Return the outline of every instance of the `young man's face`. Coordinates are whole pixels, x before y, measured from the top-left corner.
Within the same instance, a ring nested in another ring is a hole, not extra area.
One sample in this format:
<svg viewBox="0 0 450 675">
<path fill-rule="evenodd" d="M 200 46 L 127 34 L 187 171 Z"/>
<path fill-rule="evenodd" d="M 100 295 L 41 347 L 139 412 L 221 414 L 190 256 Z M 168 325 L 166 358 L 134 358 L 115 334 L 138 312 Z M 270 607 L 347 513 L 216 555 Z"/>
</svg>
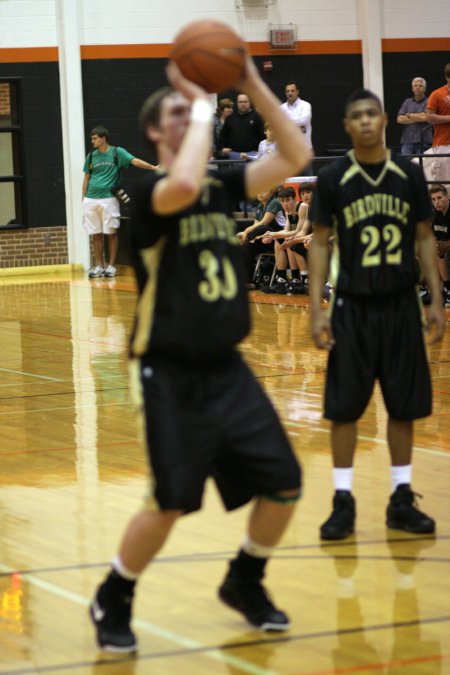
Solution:
<svg viewBox="0 0 450 675">
<path fill-rule="evenodd" d="M 271 128 L 268 128 L 264 131 L 267 141 L 269 141 L 271 144 L 274 140 L 274 136 L 273 131 Z"/>
<path fill-rule="evenodd" d="M 294 212 L 296 204 L 295 198 L 291 196 L 287 197 L 280 197 L 279 200 L 283 208 L 286 212 L 286 213 L 290 214 Z"/>
<path fill-rule="evenodd" d="M 381 111 L 377 103 L 374 99 L 360 99 L 349 105 L 344 120 L 344 128 L 351 138 L 354 146 L 369 148 L 379 145 L 383 139 L 383 133 L 387 123 L 387 117 L 385 113 Z"/>
<path fill-rule="evenodd" d="M 299 95 L 299 91 L 295 85 L 286 85 L 285 89 L 285 93 L 287 101 L 291 104 L 295 102 L 297 99 Z"/>
<path fill-rule="evenodd" d="M 91 143 L 94 149 L 97 149 L 103 146 L 107 143 L 106 138 L 107 137 L 99 136 L 97 134 L 93 134 L 91 137 Z"/>
<path fill-rule="evenodd" d="M 301 200 L 309 206 L 311 204 L 313 196 L 313 192 L 310 190 L 301 190 L 300 193 Z"/>
<path fill-rule="evenodd" d="M 178 92 L 174 92 L 164 98 L 161 103 L 159 123 L 158 126 L 149 126 L 147 129 L 147 135 L 156 145 L 163 144 L 170 148 L 172 151 L 176 152 L 180 146 L 185 134 L 190 121 L 191 107 L 191 103 Z"/>
<path fill-rule="evenodd" d="M 434 207 L 438 212 L 446 213 L 449 206 L 450 199 L 447 193 L 444 194 L 442 191 L 432 193 L 431 198 Z"/>
</svg>

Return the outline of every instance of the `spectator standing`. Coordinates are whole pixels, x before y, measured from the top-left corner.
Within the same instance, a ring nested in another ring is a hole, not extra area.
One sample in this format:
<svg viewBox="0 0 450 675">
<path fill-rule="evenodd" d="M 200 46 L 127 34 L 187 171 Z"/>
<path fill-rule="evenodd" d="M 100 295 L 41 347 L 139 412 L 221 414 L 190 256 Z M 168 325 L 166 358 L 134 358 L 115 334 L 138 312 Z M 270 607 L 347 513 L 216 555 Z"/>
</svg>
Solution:
<svg viewBox="0 0 450 675">
<path fill-rule="evenodd" d="M 233 113 L 234 109 L 234 103 L 230 98 L 219 99 L 213 125 L 213 153 L 216 158 L 221 158 L 220 145 L 220 139 L 223 126 L 225 119 Z"/>
<path fill-rule="evenodd" d="M 418 534 L 435 532 L 435 521 L 417 508 L 415 494 L 411 488 L 413 432 L 413 420 L 430 415 L 432 404 L 431 384 L 423 335 L 421 306 L 416 292 L 417 276 L 416 251 L 431 291 L 432 301 L 428 309 L 427 324 L 437 328 L 430 341 L 435 342 L 442 338 L 445 326 L 436 261 L 434 239 L 431 227 L 431 204 L 422 172 L 415 164 L 399 156 L 394 158 L 384 145 L 383 138 L 387 119 L 379 100 L 372 92 L 363 89 L 354 92 L 347 101 L 344 122 L 346 131 L 351 137 L 353 150 L 325 167 L 319 173 L 317 187 L 311 209 L 314 237 L 309 256 L 312 335 L 317 347 L 330 351 L 325 386 L 325 417 L 331 421 L 334 493 L 332 513 L 320 530 L 322 540 L 344 539 L 355 530 L 356 505 L 352 493 L 353 463 L 357 440 L 357 423 L 370 399 L 375 381 L 379 380 L 388 414 L 387 438 L 391 459 L 391 495 L 386 514 L 387 527 Z M 323 286 L 329 267 L 328 239 L 331 231 L 336 233 L 331 264 L 334 299 L 330 315 L 321 309 Z"/>
<path fill-rule="evenodd" d="M 421 154 L 431 147 L 433 138 L 432 133 L 432 126 L 428 123 L 426 109 L 427 104 L 426 89 L 426 82 L 424 78 L 420 77 L 415 77 L 412 81 L 412 87 L 413 97 L 406 98 L 403 102 L 398 112 L 397 122 L 403 126 L 400 142 L 401 146 L 401 153 L 406 155 Z"/>
<path fill-rule="evenodd" d="M 295 81 L 290 81 L 285 86 L 286 101 L 281 106 L 282 109 L 296 125 L 305 135 L 306 144 L 311 150 L 313 149 L 312 140 L 312 108 L 310 103 L 300 98 L 299 93 L 299 89 Z M 302 174 L 306 176 L 313 175 L 312 166 L 311 164 L 304 168 Z"/>
<path fill-rule="evenodd" d="M 431 165 L 431 176 L 433 180 L 441 182 L 450 182 L 450 156 L 438 159 L 437 155 L 446 153 L 450 154 L 450 62 L 445 67 L 444 74 L 447 84 L 431 92 L 427 102 L 426 110 L 428 123 L 433 124 L 434 130 L 432 152 L 434 156 Z"/>
<path fill-rule="evenodd" d="M 237 99 L 237 109 L 225 121 L 222 128 L 221 139 L 221 151 L 222 155 L 231 159 L 241 159 L 256 158 L 258 151 L 259 144 L 264 138 L 264 123 L 260 114 L 252 109 L 250 99 L 247 94 L 238 94 Z"/>
<path fill-rule="evenodd" d="M 104 277 L 114 277 L 116 273 L 115 261 L 117 256 L 118 242 L 117 231 L 120 225 L 120 203 L 111 190 L 118 182 L 121 170 L 132 165 L 142 169 L 153 170 L 157 167 L 133 156 L 123 148 L 110 146 L 108 141 L 109 137 L 109 130 L 103 126 L 98 126 L 91 129 L 90 136 L 93 151 L 87 155 L 83 170 L 85 175 L 82 188 L 83 210 L 83 226 L 88 235 L 93 235 L 95 265 L 89 272 L 89 278 Z M 109 261 L 105 268 L 104 253 L 104 235 L 108 236 Z"/>
</svg>

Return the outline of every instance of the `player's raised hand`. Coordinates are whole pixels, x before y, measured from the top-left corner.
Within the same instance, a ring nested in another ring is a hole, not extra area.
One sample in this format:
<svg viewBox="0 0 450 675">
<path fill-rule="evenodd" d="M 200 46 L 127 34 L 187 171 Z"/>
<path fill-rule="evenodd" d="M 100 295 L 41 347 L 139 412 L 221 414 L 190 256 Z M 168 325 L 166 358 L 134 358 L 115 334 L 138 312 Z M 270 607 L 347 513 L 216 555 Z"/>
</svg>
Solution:
<svg viewBox="0 0 450 675">
<path fill-rule="evenodd" d="M 188 100 L 192 101 L 196 99 L 204 99 L 209 101 L 209 96 L 205 90 L 198 85 L 184 77 L 180 70 L 174 61 L 170 61 L 166 67 L 166 76 L 171 86 L 185 96 Z"/>
</svg>

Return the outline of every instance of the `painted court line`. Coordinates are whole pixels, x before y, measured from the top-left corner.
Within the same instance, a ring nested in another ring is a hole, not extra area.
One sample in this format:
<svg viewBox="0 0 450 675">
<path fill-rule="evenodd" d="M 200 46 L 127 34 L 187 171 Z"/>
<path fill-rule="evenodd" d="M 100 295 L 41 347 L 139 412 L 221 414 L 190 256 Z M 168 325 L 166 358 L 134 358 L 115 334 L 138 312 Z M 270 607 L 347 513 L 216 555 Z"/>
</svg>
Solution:
<svg viewBox="0 0 450 675">
<path fill-rule="evenodd" d="M 279 675 L 274 671 L 256 666 L 244 660 L 225 653 L 218 649 L 209 651 L 206 645 L 182 636 L 169 630 L 164 629 L 154 624 L 138 619 L 134 619 L 133 624 L 141 630 L 145 632 L 167 640 L 179 646 L 198 651 L 203 650 L 203 655 L 207 657 L 238 669 L 250 675 Z M 63 599 L 86 608 L 90 605 L 90 601 L 82 596 L 50 582 L 45 581 L 31 575 L 24 573 L 23 575 L 31 585 Z M 7 573 L 12 573 L 15 571 L 10 567 L 0 563 L 0 571 Z M 41 667 L 44 673 L 46 667 Z"/>
<path fill-rule="evenodd" d="M 315 433 L 320 433 L 331 434 L 330 429 L 318 427 L 313 428 L 294 421 L 287 420 L 283 420 L 286 427 L 294 427 L 300 430 L 312 431 Z M 450 452 L 421 447 L 419 446 L 413 446 L 413 452 L 422 452 L 427 454 L 431 454 L 449 459 L 450 459 Z M 386 439 L 358 434 L 357 439 L 371 442 L 382 445 L 386 445 Z"/>
<path fill-rule="evenodd" d="M 24 376 L 31 377 L 57 382 L 64 382 L 64 380 L 57 378 L 47 376 L 43 375 L 39 375 L 32 373 L 4 368 L 0 367 L 0 371 Z"/>
</svg>

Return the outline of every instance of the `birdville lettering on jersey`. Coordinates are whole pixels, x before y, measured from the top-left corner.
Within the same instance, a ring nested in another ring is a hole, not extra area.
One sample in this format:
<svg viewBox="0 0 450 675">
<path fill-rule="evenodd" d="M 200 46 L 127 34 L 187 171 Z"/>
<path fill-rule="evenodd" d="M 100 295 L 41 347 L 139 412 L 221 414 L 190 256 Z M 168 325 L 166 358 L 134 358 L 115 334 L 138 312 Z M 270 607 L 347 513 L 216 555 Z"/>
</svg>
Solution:
<svg viewBox="0 0 450 675">
<path fill-rule="evenodd" d="M 203 241 L 219 239 L 226 240 L 231 244 L 238 245 L 239 241 L 236 236 L 235 231 L 235 222 L 222 213 L 208 213 L 206 214 L 193 214 L 187 217 L 180 219 L 180 245 L 185 246 L 189 244 Z"/>
<path fill-rule="evenodd" d="M 345 217 L 346 227 L 351 228 L 356 224 L 376 215 L 384 215 L 395 219 L 405 225 L 408 223 L 408 215 L 411 204 L 389 194 L 379 193 L 375 193 L 356 200 L 342 209 Z"/>
</svg>

